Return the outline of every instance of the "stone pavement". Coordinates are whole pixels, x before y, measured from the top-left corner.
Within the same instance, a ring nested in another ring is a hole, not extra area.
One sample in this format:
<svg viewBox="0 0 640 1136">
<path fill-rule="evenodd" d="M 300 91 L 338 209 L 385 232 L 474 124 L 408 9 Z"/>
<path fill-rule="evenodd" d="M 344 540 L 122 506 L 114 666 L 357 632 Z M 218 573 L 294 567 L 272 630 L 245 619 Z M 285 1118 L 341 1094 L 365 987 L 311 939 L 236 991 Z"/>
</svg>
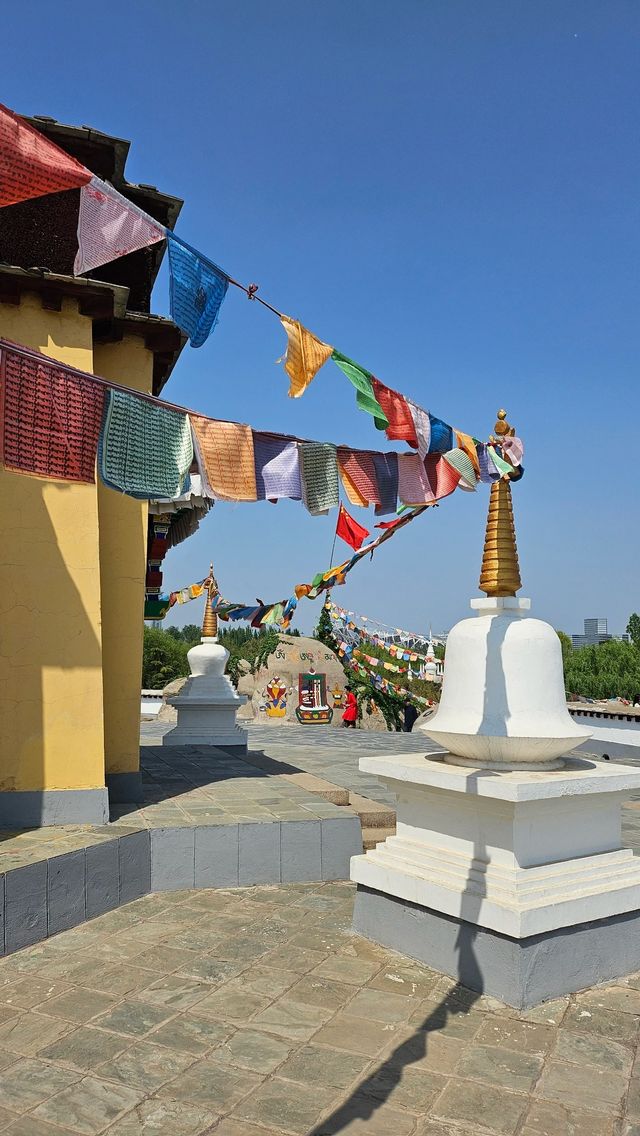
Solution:
<svg viewBox="0 0 640 1136">
<path fill-rule="evenodd" d="M 261 751 L 271 758 L 289 763 L 297 768 L 369 798 L 387 803 L 393 802 L 393 798 L 375 777 L 360 771 L 358 767 L 359 758 L 368 754 L 409 753 L 423 750 L 425 754 L 441 752 L 441 748 L 422 733 L 407 734 L 392 732 L 355 731 L 329 727 L 302 726 L 293 724 L 268 726 L 260 724 L 248 724 L 249 751 Z M 162 735 L 172 728 L 172 723 L 153 721 L 141 722 L 141 745 L 160 745 Z"/>
<path fill-rule="evenodd" d="M 637 1059 L 640 1012 L 640 976 L 519 1013 L 352 934 L 350 927 L 353 890 L 348 883 L 172 893 L 147 897 L 0 962 L 0 1130 L 8 1136 L 152 1136 L 277 1136 L 463 1136 L 640 1136 L 640 1064 Z"/>
</svg>

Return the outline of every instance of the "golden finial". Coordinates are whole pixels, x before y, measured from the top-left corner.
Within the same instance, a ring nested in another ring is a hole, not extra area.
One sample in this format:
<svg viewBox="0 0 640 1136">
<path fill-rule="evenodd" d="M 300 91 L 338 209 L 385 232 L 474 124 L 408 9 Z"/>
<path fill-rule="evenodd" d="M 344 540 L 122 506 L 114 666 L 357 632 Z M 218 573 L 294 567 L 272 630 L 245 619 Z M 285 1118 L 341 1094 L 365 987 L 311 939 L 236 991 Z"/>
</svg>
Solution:
<svg viewBox="0 0 640 1136">
<path fill-rule="evenodd" d="M 217 591 L 217 583 L 213 574 L 213 564 L 211 562 L 209 576 L 206 582 L 207 592 L 202 629 L 202 638 L 216 638 L 218 630 L 218 619 L 212 608 L 212 597 Z"/>
<path fill-rule="evenodd" d="M 514 596 L 522 586 L 520 575 L 514 523 L 510 479 L 505 476 L 494 482 L 491 490 L 482 565 L 479 588 L 488 596 Z M 506 411 L 500 409 L 494 429 L 498 436 L 514 435 L 515 431 L 506 420 Z"/>
</svg>

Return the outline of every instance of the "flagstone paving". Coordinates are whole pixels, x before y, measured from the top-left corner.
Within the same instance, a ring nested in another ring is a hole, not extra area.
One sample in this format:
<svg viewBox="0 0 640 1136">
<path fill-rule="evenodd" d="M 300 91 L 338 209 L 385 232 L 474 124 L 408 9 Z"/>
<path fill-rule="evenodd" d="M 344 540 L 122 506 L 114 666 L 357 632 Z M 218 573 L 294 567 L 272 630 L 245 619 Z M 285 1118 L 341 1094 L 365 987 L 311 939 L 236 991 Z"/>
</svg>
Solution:
<svg viewBox="0 0 640 1136">
<path fill-rule="evenodd" d="M 346 882 L 151 895 L 0 961 L 0 1132 L 15 1136 L 165 1136 L 452 1136 L 640 1136 L 640 975 L 520 1013 L 351 933 L 353 887 Z"/>
</svg>

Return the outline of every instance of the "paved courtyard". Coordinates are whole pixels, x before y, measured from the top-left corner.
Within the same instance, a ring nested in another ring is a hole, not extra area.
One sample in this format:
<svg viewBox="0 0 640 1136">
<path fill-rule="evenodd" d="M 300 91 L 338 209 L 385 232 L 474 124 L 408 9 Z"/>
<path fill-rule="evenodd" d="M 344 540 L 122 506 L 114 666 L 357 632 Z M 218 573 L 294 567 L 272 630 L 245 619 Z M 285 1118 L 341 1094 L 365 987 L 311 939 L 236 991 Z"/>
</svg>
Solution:
<svg viewBox="0 0 640 1136">
<path fill-rule="evenodd" d="M 210 1132 L 218 1136 L 356 1136 L 453 1136 L 464 1133 L 524 1136 L 640 1136 L 640 1093 L 637 1052 L 640 1017 L 640 976 L 518 1013 L 351 933 L 352 887 L 348 882 L 230 890 L 178 892 L 149 896 L 0 962 L 0 1130 L 11 1136 L 59 1136 L 81 1134 L 194 1136 Z"/>
<path fill-rule="evenodd" d="M 370 754 L 400 754 L 414 752 L 439 753 L 442 749 L 422 733 L 407 734 L 387 731 L 345 730 L 338 727 L 320 727 L 291 724 L 270 726 L 250 723 L 247 728 L 249 751 L 260 752 L 277 761 L 284 762 L 368 798 L 388 803 L 394 799 L 376 778 L 360 771 L 358 764 L 360 757 Z M 161 721 L 143 721 L 141 725 L 141 741 L 143 746 L 159 746 L 163 734 L 172 728 L 172 724 Z"/>
</svg>

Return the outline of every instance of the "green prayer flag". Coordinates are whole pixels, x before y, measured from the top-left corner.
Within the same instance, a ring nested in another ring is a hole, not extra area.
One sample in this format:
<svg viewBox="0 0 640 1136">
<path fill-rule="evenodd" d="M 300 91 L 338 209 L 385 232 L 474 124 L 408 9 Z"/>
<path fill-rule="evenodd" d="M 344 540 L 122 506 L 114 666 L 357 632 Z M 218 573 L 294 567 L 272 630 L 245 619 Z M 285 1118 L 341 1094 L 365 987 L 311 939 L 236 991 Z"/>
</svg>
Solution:
<svg viewBox="0 0 640 1136">
<path fill-rule="evenodd" d="M 494 465 L 501 475 L 515 473 L 514 467 L 499 456 L 493 446 L 488 445 L 487 450 Z"/>
<path fill-rule="evenodd" d="M 388 428 L 389 422 L 379 402 L 375 397 L 371 381 L 373 377 L 370 372 L 366 371 L 357 364 L 336 350 L 334 350 L 331 357 L 348 377 L 356 390 L 356 401 L 359 408 L 373 416 L 376 426 L 380 431 Z"/>
</svg>

